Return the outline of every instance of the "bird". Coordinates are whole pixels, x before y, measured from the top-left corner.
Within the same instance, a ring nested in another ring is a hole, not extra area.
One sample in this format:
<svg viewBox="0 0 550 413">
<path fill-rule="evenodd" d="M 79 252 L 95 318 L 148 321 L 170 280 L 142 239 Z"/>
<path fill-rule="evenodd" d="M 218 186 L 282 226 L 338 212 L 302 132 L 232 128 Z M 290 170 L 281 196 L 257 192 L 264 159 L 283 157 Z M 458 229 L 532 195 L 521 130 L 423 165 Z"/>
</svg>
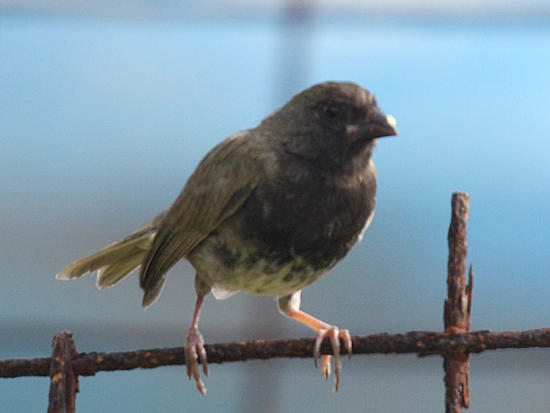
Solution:
<svg viewBox="0 0 550 413">
<path fill-rule="evenodd" d="M 375 166 L 371 158 L 378 138 L 397 135 L 395 118 L 381 111 L 373 94 L 353 82 L 325 81 L 305 89 L 255 127 L 235 133 L 210 150 L 197 166 L 173 204 L 131 235 L 67 266 L 55 276 L 59 279 L 76 279 L 87 273 L 97 272 L 97 288 L 111 287 L 139 268 L 139 282 L 143 292 L 142 307 L 150 306 L 161 294 L 169 269 L 182 258 L 188 260 L 196 271 L 195 280 L 196 302 L 191 324 L 186 334 L 185 355 L 187 374 L 202 394 L 206 394 L 199 367 L 200 362 L 205 377 L 209 375 L 204 339 L 198 328 L 200 313 L 206 296 L 211 292 L 218 299 L 224 299 L 241 290 L 251 295 L 276 295 L 280 312 L 314 330 L 316 334 L 313 357 L 317 367 L 321 358 L 321 374 L 326 379 L 331 373 L 331 355 L 320 355 L 320 347 L 325 338 L 330 341 L 334 358 L 334 391 L 338 391 L 342 366 L 340 358 L 340 339 L 351 358 L 352 344 L 349 331 L 322 321 L 301 310 L 301 291 L 327 273 L 360 241 L 374 214 L 377 187 Z"/>
</svg>

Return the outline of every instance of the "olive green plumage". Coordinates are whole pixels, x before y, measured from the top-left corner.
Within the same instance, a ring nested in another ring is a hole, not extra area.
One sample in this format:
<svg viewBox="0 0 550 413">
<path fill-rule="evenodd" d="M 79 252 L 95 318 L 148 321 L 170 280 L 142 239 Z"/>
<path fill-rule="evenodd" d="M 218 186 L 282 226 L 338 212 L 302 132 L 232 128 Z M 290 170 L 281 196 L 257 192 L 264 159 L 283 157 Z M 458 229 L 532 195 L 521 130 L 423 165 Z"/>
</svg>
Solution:
<svg viewBox="0 0 550 413">
<path fill-rule="evenodd" d="M 264 120 L 258 127 L 240 132 L 221 142 L 204 157 L 171 207 L 130 236 L 68 266 L 57 274 L 59 279 L 71 279 L 98 270 L 98 287 L 103 288 L 115 284 L 140 266 L 139 282 L 144 292 L 143 305 L 148 306 L 157 299 L 162 290 L 168 270 L 180 259 L 187 258 L 197 269 L 197 286 L 207 293 L 213 287 L 220 297 L 241 289 L 253 294 L 290 294 L 313 282 L 336 264 L 357 242 L 373 214 L 376 190 L 376 176 L 374 166 L 370 160 L 376 137 L 395 134 L 393 127 L 379 110 L 373 96 L 355 84 L 349 83 L 326 82 L 312 87 L 294 97 L 287 105 Z"/>
<path fill-rule="evenodd" d="M 183 257 L 196 269 L 195 284 L 197 300 L 191 324 L 186 336 L 185 355 L 188 375 L 194 379 L 200 392 L 205 395 L 206 389 L 199 375 L 199 361 L 206 376 L 208 372 L 204 340 L 198 329 L 199 315 L 206 295 L 212 291 L 216 298 L 225 298 L 238 291 L 261 295 L 278 295 L 279 310 L 318 332 L 313 357 L 319 359 L 320 345 L 324 338 L 330 338 L 334 356 L 335 390 L 338 389 L 341 368 L 339 342 L 341 338 L 349 354 L 353 351 L 350 334 L 300 311 L 300 291 L 325 274 L 345 256 L 361 238 L 373 217 L 376 198 L 376 169 L 371 159 L 377 138 L 396 134 L 394 119 L 381 112 L 373 95 L 356 84 L 343 82 L 325 82 L 306 89 L 256 127 L 234 134 L 213 148 L 200 163 L 173 204 L 150 222 L 130 236 L 68 266 L 56 276 L 62 279 L 75 279 L 88 272 L 98 271 L 97 287 L 102 288 L 115 284 L 139 267 L 139 281 L 144 293 L 142 304 L 147 307 L 160 296 L 169 269 Z M 326 379 L 330 373 L 330 356 L 323 356 L 321 370 Z"/>
</svg>

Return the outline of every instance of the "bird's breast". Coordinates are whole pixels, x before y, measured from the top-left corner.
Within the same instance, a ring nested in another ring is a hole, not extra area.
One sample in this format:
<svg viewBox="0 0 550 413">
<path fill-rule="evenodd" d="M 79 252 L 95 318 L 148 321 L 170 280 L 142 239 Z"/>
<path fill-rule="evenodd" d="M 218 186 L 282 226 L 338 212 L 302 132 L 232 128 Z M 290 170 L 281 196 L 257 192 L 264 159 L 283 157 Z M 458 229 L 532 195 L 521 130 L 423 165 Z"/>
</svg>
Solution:
<svg viewBox="0 0 550 413">
<path fill-rule="evenodd" d="M 344 176 L 341 180 L 313 179 L 307 178 L 300 180 L 262 182 L 238 212 L 227 220 L 204 241 L 189 258 L 192 263 L 210 284 L 230 291 L 243 290 L 253 294 L 286 294 L 301 289 L 317 280 L 346 255 L 357 242 L 372 217 L 375 203 L 376 189 L 375 175 L 366 173 L 353 179 Z"/>
<path fill-rule="evenodd" d="M 304 257 L 308 263 L 317 268 L 328 268 L 345 256 L 357 241 L 372 217 L 374 211 L 376 194 L 376 182 L 374 169 L 369 167 L 365 172 L 351 176 L 330 177 L 312 174 L 296 179 L 289 177 L 285 180 L 267 182 L 258 187 L 244 206 L 242 213 L 243 236 L 256 240 L 271 250 Z"/>
</svg>

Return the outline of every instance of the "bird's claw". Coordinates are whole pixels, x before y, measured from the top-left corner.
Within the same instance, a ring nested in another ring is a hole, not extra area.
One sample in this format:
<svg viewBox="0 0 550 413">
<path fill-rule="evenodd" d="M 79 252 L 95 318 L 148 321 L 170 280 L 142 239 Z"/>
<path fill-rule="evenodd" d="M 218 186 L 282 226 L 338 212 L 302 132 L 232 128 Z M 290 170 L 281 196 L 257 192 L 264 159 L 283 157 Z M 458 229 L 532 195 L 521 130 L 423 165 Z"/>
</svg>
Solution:
<svg viewBox="0 0 550 413">
<path fill-rule="evenodd" d="M 191 328 L 187 334 L 185 352 L 185 356 L 187 372 L 189 379 L 193 378 L 195 380 L 197 388 L 201 394 L 206 395 L 207 390 L 200 378 L 199 365 L 198 367 L 199 361 L 202 365 L 205 376 L 209 376 L 209 371 L 207 361 L 206 351 L 204 347 L 204 341 L 202 336 L 196 328 Z"/>
<path fill-rule="evenodd" d="M 318 330 L 314 348 L 314 358 L 315 366 L 318 367 L 320 357 L 322 359 L 321 366 L 321 373 L 324 378 L 327 379 L 331 373 L 331 367 L 330 363 L 331 359 L 331 355 L 321 355 L 320 350 L 322 342 L 326 338 L 330 339 L 334 357 L 334 371 L 335 375 L 334 392 L 338 391 L 340 378 L 340 374 L 342 369 L 342 364 L 340 358 L 340 339 L 342 339 L 348 354 L 348 357 L 351 358 L 352 350 L 352 343 L 349 331 L 345 329 L 340 330 L 337 326 L 332 326 Z"/>
</svg>

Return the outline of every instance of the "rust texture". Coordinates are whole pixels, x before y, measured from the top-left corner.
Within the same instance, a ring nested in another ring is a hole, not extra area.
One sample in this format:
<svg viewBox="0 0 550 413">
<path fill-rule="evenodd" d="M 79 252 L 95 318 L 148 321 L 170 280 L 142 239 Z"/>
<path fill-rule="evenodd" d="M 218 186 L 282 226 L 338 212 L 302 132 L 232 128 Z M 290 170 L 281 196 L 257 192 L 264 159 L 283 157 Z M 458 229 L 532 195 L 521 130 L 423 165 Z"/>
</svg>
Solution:
<svg viewBox="0 0 550 413">
<path fill-rule="evenodd" d="M 466 284 L 466 264 L 467 246 L 466 231 L 469 212 L 469 196 L 461 192 L 455 192 L 452 198 L 452 213 L 448 236 L 449 253 L 448 262 L 448 274 L 447 283 L 448 297 L 445 303 L 444 310 L 444 315 L 445 331 L 449 333 L 462 333 L 468 331 L 470 327 L 470 316 L 469 312 L 471 293 L 471 286 Z"/>
<path fill-rule="evenodd" d="M 49 400 L 48 413 L 75 413 L 75 401 L 78 390 L 78 375 L 74 373 L 72 361 L 76 352 L 75 345 L 70 332 L 62 332 L 54 335 L 52 346 L 52 356 L 50 360 L 50 372 L 49 370 L 50 381 Z"/>
<path fill-rule="evenodd" d="M 465 333 L 469 331 L 471 319 L 471 305 L 473 278 L 473 270 L 470 266 L 468 285 L 466 281 L 467 233 L 467 223 L 469 212 L 469 196 L 462 192 L 455 192 L 452 197 L 452 210 L 451 221 L 448 234 L 448 242 L 449 250 L 447 288 L 448 296 L 444 305 L 444 319 L 445 333 L 450 334 Z M 469 382 L 470 356 L 467 352 L 458 354 L 450 351 L 444 355 L 445 385 L 445 413 L 458 413 L 469 406 Z"/>
<path fill-rule="evenodd" d="M 391 354 L 416 353 L 420 356 L 477 353 L 489 350 L 517 348 L 550 347 L 550 328 L 533 330 L 494 332 L 483 330 L 459 334 L 425 331 L 413 331 L 402 334 L 381 333 L 365 336 L 352 336 L 353 354 Z M 155 349 L 105 353 L 75 353 L 72 358 L 73 371 L 77 375 L 90 376 L 100 371 L 129 370 L 140 368 L 153 368 L 171 365 L 183 365 L 185 361 L 183 346 L 178 348 Z M 311 358 L 313 353 L 314 338 L 285 340 L 257 340 L 246 342 L 206 345 L 209 363 L 221 363 L 256 359 L 287 358 Z M 38 358 L 36 359 L 20 359 L 0 361 L 0 377 L 12 378 L 23 376 L 49 376 L 50 370 L 51 358 Z M 324 343 L 321 349 L 322 354 L 330 354 L 332 350 L 328 343 Z"/>
</svg>

